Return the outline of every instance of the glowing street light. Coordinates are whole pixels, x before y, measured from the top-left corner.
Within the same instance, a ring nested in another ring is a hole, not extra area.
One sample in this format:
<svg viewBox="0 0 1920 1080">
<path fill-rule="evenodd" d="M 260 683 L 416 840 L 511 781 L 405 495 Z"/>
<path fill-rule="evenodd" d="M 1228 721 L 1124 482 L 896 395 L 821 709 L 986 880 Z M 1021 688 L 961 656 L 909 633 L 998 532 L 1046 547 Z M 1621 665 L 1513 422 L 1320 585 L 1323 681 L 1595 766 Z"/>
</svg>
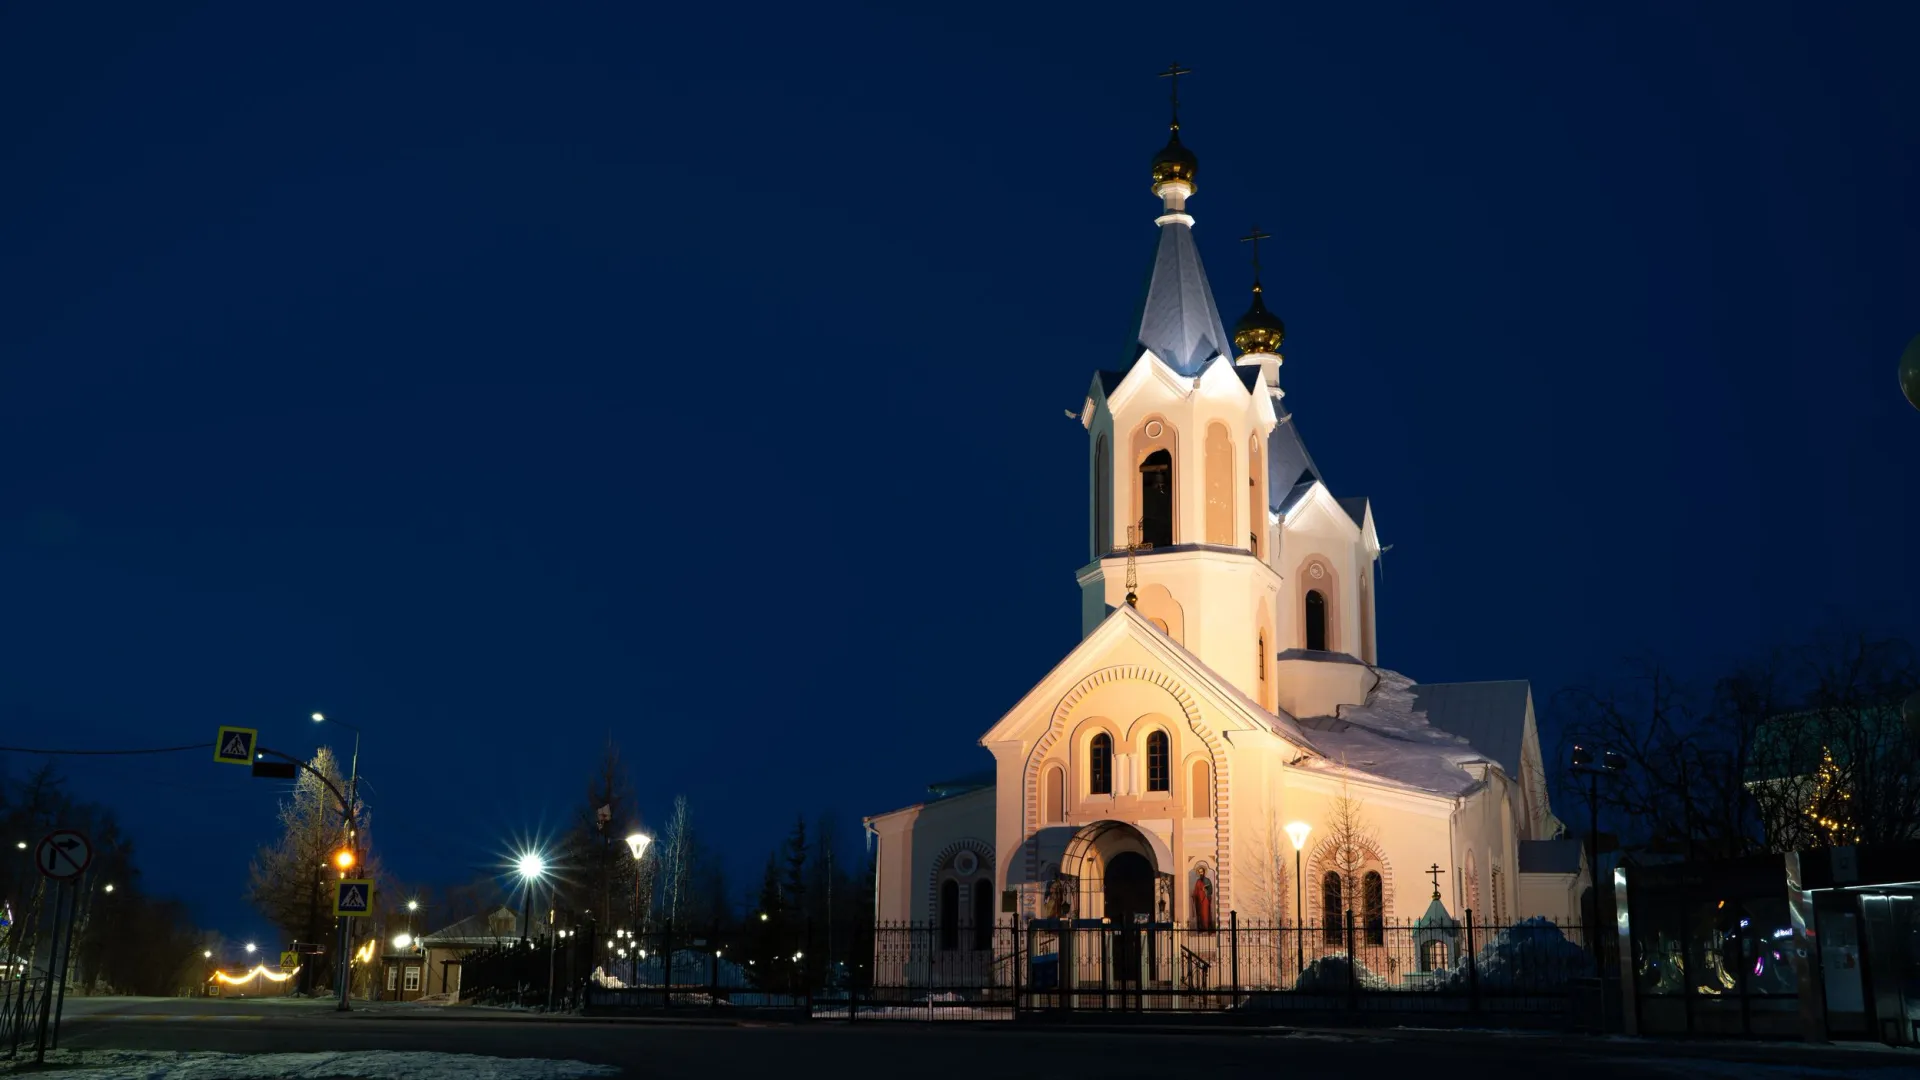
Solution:
<svg viewBox="0 0 1920 1080">
<path fill-rule="evenodd" d="M 104 886 L 104 892 L 111 894 L 115 889 L 115 884 L 109 883 Z"/>
<path fill-rule="evenodd" d="M 212 950 L 203 950 L 203 958 L 210 959 L 212 955 Z"/>
<path fill-rule="evenodd" d="M 254 953 L 256 951 L 256 947 L 255 943 L 250 942 L 245 944 L 245 951 L 250 954 Z"/>
<path fill-rule="evenodd" d="M 1304 917 L 1303 910 L 1302 851 L 1311 831 L 1310 823 L 1295 821 L 1285 826 L 1285 831 L 1296 851 L 1296 871 L 1294 876 L 1296 885 L 1296 925 L 1295 929 L 1297 970 L 1304 971 L 1304 945 L 1302 941 Z"/>
<path fill-rule="evenodd" d="M 625 838 L 633 858 L 637 860 L 641 859 L 648 845 L 652 842 L 652 838 L 645 833 L 635 832 Z"/>
<path fill-rule="evenodd" d="M 417 899 L 410 899 L 405 906 L 410 913 L 417 911 L 419 906 L 419 903 Z"/>
<path fill-rule="evenodd" d="M 413 940 L 410 934 L 406 933 L 402 933 L 397 935 L 393 938 L 392 943 L 395 949 L 400 950 L 406 949 L 411 945 Z"/>
</svg>

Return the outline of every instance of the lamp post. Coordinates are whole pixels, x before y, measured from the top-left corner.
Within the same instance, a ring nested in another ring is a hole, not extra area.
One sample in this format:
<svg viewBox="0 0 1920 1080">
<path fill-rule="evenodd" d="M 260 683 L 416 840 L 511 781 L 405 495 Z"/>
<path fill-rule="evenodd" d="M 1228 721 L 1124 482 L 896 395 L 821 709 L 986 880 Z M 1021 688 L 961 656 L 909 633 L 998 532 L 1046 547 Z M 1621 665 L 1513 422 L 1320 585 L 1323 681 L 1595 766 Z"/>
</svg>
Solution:
<svg viewBox="0 0 1920 1080">
<path fill-rule="evenodd" d="M 1303 939 L 1304 929 L 1302 863 L 1302 851 L 1312 829 L 1308 823 L 1297 821 L 1285 825 L 1285 830 L 1296 852 L 1296 958 L 1297 972 L 1304 972 L 1304 946 Z"/>
<path fill-rule="evenodd" d="M 516 864 L 516 871 L 521 878 L 523 894 L 523 908 L 521 924 L 521 983 L 524 990 L 525 974 L 525 951 L 531 944 L 528 932 L 530 925 L 530 904 L 535 885 L 544 875 L 547 866 L 544 858 L 536 852 L 528 852 L 519 857 Z"/>
<path fill-rule="evenodd" d="M 643 832 L 635 831 L 625 838 L 633 860 L 633 892 L 630 916 L 633 931 L 637 934 L 641 924 L 640 907 L 641 867 L 644 855 L 653 838 Z M 630 983 L 638 984 L 638 959 L 636 955 L 630 966 Z"/>
<path fill-rule="evenodd" d="M 355 726 L 326 716 L 316 711 L 310 715 L 314 723 L 331 723 L 354 732 L 354 746 L 351 758 L 345 826 L 346 835 L 345 862 L 335 857 L 343 876 L 357 859 L 357 763 L 361 731 Z M 349 1004 L 352 920 L 341 915 L 338 936 L 341 954 L 339 966 L 340 980 L 337 1011 L 349 1011 Z"/>
<path fill-rule="evenodd" d="M 1602 777 L 1615 775 L 1624 768 L 1626 763 L 1623 756 L 1610 750 L 1602 749 L 1600 757 L 1596 762 L 1593 749 L 1582 745 L 1574 745 L 1570 759 L 1570 770 L 1589 779 L 1590 826 L 1589 833 L 1589 869 L 1592 900 L 1590 911 L 1586 915 L 1588 922 L 1587 935 L 1596 975 L 1601 975 L 1601 964 L 1599 916 L 1600 906 L 1598 863 L 1597 802 L 1598 783 Z"/>
</svg>

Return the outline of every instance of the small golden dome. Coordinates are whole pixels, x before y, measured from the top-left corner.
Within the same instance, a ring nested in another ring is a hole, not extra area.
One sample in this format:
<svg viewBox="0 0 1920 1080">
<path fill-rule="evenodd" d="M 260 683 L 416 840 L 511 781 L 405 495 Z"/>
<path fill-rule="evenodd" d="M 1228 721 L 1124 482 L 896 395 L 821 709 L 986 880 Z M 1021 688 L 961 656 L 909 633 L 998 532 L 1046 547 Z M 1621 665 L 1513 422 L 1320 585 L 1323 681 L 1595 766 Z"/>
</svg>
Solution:
<svg viewBox="0 0 1920 1080">
<path fill-rule="evenodd" d="M 1257 279 L 1253 286 L 1253 298 L 1251 306 L 1236 324 L 1233 336 L 1234 345 L 1243 354 L 1262 353 L 1279 355 L 1285 332 L 1284 322 L 1267 309 L 1262 298 L 1263 289 Z"/>
<path fill-rule="evenodd" d="M 1172 127 L 1169 143 L 1154 156 L 1152 164 L 1152 177 L 1155 188 L 1164 183 L 1177 182 L 1185 183 L 1191 189 L 1195 189 L 1195 179 L 1197 172 L 1197 157 L 1180 142 L 1178 124 Z"/>
</svg>

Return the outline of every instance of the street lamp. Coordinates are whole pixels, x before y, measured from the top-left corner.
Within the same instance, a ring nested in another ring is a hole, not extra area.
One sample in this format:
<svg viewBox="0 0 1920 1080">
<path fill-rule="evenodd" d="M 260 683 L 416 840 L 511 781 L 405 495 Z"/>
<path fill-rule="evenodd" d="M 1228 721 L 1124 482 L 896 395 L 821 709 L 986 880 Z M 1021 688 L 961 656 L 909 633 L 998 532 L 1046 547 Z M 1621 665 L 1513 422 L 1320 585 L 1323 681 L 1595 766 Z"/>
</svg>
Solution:
<svg viewBox="0 0 1920 1080">
<path fill-rule="evenodd" d="M 409 933 L 401 933 L 394 937 L 392 943 L 396 950 L 404 950 L 410 947 L 413 939 Z"/>
<path fill-rule="evenodd" d="M 255 943 L 250 942 L 245 944 L 245 951 L 249 954 L 256 952 L 256 947 Z"/>
<path fill-rule="evenodd" d="M 1583 745 L 1574 745 L 1570 757 L 1570 772 L 1589 777 L 1590 828 L 1589 833 L 1589 869 L 1592 904 L 1587 916 L 1589 922 L 1587 934 L 1596 975 L 1603 977 L 1601 966 L 1599 915 L 1600 903 L 1598 867 L 1597 796 L 1600 777 L 1616 775 L 1626 767 L 1626 759 L 1614 751 L 1603 749 L 1597 761 L 1593 749 Z"/>
<path fill-rule="evenodd" d="M 352 849 L 355 845 L 357 826 L 357 764 L 361 731 L 354 725 L 330 718 L 317 711 L 310 714 L 314 723 L 331 723 L 354 732 L 354 746 L 351 759 L 345 826 L 347 850 L 343 851 L 346 861 L 336 857 L 336 862 L 343 872 L 353 865 Z M 340 948 L 339 1002 L 337 1011 L 347 1011 L 349 1007 L 350 963 L 352 920 L 341 917 L 339 934 Z"/>
<path fill-rule="evenodd" d="M 104 891 L 109 894 L 115 891 L 115 884 L 109 883 L 104 886 Z"/>
<path fill-rule="evenodd" d="M 1285 830 L 1296 852 L 1296 963 L 1298 972 L 1304 972 L 1304 948 L 1303 937 L 1304 931 L 1302 861 L 1302 851 L 1311 831 L 1310 823 L 1295 821 L 1285 826 Z"/>
<path fill-rule="evenodd" d="M 652 837 L 639 830 L 629 834 L 625 839 L 635 864 L 633 876 L 633 893 L 631 905 L 630 918 L 635 928 L 641 924 L 641 912 L 640 893 L 641 883 L 640 864 L 648 847 L 652 841 Z M 637 958 L 630 968 L 630 982 L 638 983 Z"/>
</svg>

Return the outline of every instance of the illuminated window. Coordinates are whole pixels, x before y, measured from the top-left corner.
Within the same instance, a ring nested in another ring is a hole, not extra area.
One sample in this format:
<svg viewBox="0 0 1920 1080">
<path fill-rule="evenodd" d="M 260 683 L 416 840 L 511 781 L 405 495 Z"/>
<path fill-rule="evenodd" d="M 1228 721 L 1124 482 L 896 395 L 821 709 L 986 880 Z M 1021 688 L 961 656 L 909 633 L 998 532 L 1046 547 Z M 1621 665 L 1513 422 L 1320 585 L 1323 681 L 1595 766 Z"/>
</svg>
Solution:
<svg viewBox="0 0 1920 1080">
<path fill-rule="evenodd" d="M 1307 650 L 1327 650 L 1327 614 L 1325 597 L 1317 590 L 1311 590 L 1306 594 L 1305 605 L 1306 645 Z"/>
<path fill-rule="evenodd" d="M 1369 871 L 1363 876 L 1362 893 L 1362 904 L 1366 943 L 1371 946 L 1384 944 L 1384 910 L 1383 881 L 1379 872 Z"/>
<path fill-rule="evenodd" d="M 1339 944 L 1342 940 L 1342 886 L 1339 874 L 1334 871 L 1327 871 L 1322 878 L 1322 904 L 1323 916 L 1322 939 L 1325 944 Z"/>
<path fill-rule="evenodd" d="M 386 978 L 386 989 L 390 991 L 395 990 L 398 973 L 398 968 L 390 965 L 387 969 Z"/>
<path fill-rule="evenodd" d="M 1112 739 L 1107 733 L 1101 733 L 1094 736 L 1090 743 L 1089 754 L 1088 789 L 1091 794 L 1108 795 L 1112 793 Z"/>
<path fill-rule="evenodd" d="M 938 918 L 939 948 L 950 952 L 959 948 L 959 883 L 950 877 L 941 884 Z"/>
<path fill-rule="evenodd" d="M 1171 546 L 1173 542 L 1173 483 L 1171 454 L 1163 449 L 1149 454 L 1140 465 L 1142 499 L 1141 514 L 1142 542 L 1157 547 Z"/>
<path fill-rule="evenodd" d="M 420 989 L 420 981 L 421 969 L 417 966 L 408 966 L 405 970 L 404 991 L 415 992 Z"/>
<path fill-rule="evenodd" d="M 1165 732 L 1156 731 L 1149 734 L 1146 742 L 1148 775 L 1148 790 L 1156 792 L 1170 791 L 1170 768 L 1168 738 Z"/>
</svg>

